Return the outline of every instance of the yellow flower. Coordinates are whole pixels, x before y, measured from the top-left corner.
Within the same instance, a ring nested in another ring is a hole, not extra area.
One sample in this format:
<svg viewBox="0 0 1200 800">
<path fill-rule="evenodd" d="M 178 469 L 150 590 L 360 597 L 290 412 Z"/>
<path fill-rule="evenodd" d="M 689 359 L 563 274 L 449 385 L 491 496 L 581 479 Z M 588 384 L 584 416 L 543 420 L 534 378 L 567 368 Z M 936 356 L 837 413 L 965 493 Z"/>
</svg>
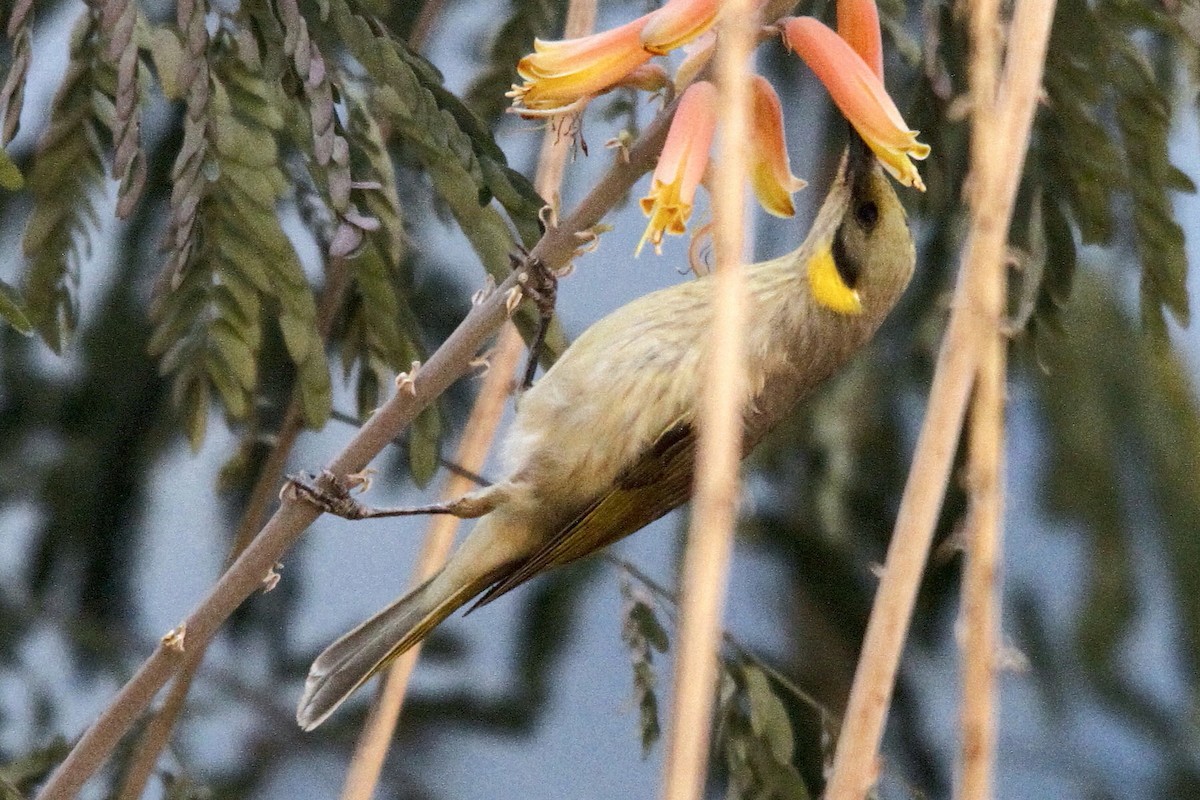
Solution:
<svg viewBox="0 0 1200 800">
<path fill-rule="evenodd" d="M 593 97 L 628 83 L 637 88 L 647 88 L 646 78 L 662 79 L 651 90 L 662 89 L 667 83 L 665 71 L 640 69 L 655 55 L 662 55 L 701 36 L 711 28 L 720 6 L 719 0 L 669 0 L 663 7 L 612 30 L 574 39 L 551 41 L 535 40 L 533 52 L 520 60 L 516 70 L 525 83 L 513 86 L 508 94 L 517 113 L 529 118 L 575 112 Z"/>
<path fill-rule="evenodd" d="M 791 195 L 805 186 L 805 182 L 792 174 L 784 136 L 782 111 L 779 99 L 771 84 L 765 79 L 756 75 L 751 80 L 752 100 L 751 139 L 749 177 L 757 198 L 764 209 L 775 216 L 789 217 L 795 213 Z"/>
<path fill-rule="evenodd" d="M 720 5 L 719 0 L 670 0 L 660 9 L 645 16 L 646 23 L 641 33 L 642 46 L 655 55 L 662 55 L 695 39 L 710 29 L 716 18 Z"/>
<path fill-rule="evenodd" d="M 535 52 L 522 58 L 517 66 L 518 75 L 526 81 L 520 86 L 514 85 L 508 94 L 513 100 L 513 107 L 524 116 L 545 116 L 573 111 L 592 97 L 611 89 L 631 73 L 648 62 L 653 55 L 642 46 L 641 33 L 649 18 L 645 16 L 615 29 L 575 39 L 552 41 L 534 40 Z"/>
<path fill-rule="evenodd" d="M 879 40 L 878 24 L 872 29 L 861 21 L 862 9 L 869 8 L 874 14 L 874 4 L 868 0 L 855 0 L 859 15 L 844 24 L 839 12 L 839 27 L 852 31 L 860 51 L 818 20 L 809 17 L 789 18 L 782 25 L 785 44 L 800 55 L 826 87 L 834 102 L 891 174 L 903 184 L 923 191 L 925 187 L 915 166 L 909 158 L 924 159 L 930 152 L 929 146 L 915 140 L 918 132 L 909 129 L 884 87 L 880 76 L 860 53 L 865 52 L 869 56 L 879 48 L 872 43 Z"/>
<path fill-rule="evenodd" d="M 654 174 L 649 195 L 641 200 L 641 208 L 650 220 L 637 248 L 638 254 L 648 240 L 654 245 L 656 252 L 661 252 L 661 243 L 666 233 L 683 234 L 692 211 L 694 196 L 706 169 L 717 120 L 717 89 L 712 83 L 702 81 L 690 85 L 681 97 Z"/>
</svg>

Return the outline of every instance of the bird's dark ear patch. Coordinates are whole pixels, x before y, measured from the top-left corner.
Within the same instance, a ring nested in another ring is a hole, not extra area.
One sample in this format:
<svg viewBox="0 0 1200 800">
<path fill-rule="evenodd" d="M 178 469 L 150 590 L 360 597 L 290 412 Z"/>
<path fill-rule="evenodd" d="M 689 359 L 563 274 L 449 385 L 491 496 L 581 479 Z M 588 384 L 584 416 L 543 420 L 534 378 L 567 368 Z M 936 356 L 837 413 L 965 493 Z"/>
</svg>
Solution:
<svg viewBox="0 0 1200 800">
<path fill-rule="evenodd" d="M 831 247 L 832 258 L 840 278 L 849 289 L 855 289 L 861 274 L 861 266 L 856 258 L 852 257 L 847 250 L 840 231 L 834 238 Z"/>
<path fill-rule="evenodd" d="M 854 210 L 855 218 L 859 225 L 868 233 L 872 231 L 878 222 L 879 218 L 879 212 L 877 204 L 872 200 L 864 200 L 857 203 Z"/>
</svg>

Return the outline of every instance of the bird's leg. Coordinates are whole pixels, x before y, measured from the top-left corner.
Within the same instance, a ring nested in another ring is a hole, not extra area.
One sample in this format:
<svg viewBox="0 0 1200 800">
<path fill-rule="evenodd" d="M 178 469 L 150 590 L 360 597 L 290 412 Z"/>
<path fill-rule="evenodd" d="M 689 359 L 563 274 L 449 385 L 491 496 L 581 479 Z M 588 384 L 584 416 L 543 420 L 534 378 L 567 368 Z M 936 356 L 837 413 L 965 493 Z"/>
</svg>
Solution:
<svg viewBox="0 0 1200 800">
<path fill-rule="evenodd" d="M 527 389 L 531 386 L 548 329 L 554 313 L 557 290 L 557 275 L 539 259 L 529 257 L 525 252 L 510 255 L 514 269 L 524 270 L 518 277 L 522 290 L 536 305 L 539 316 L 538 325 L 530 345 L 528 358 L 522 383 L 522 389 Z"/>
<path fill-rule="evenodd" d="M 461 518 L 477 518 L 491 511 L 497 504 L 497 493 L 489 487 L 477 492 L 469 493 L 449 502 L 420 506 L 389 508 L 377 508 L 361 503 L 350 494 L 353 485 L 339 479 L 327 470 L 317 477 L 305 474 L 289 476 L 281 494 L 306 501 L 324 512 L 352 520 L 401 516 L 435 514 L 448 514 Z"/>
</svg>

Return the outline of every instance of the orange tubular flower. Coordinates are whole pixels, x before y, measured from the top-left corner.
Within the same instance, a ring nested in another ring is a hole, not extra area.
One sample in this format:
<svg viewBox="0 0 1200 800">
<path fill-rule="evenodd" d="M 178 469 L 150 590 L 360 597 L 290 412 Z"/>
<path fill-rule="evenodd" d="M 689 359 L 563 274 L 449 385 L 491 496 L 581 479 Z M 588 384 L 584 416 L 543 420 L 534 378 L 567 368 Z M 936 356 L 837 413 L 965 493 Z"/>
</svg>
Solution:
<svg viewBox="0 0 1200 800">
<path fill-rule="evenodd" d="M 881 82 L 884 80 L 882 46 L 878 10 L 874 0 L 839 0 L 837 4 L 837 32 L 858 54 L 872 70 Z"/>
<path fill-rule="evenodd" d="M 717 88 L 709 82 L 697 82 L 688 87 L 681 97 L 654 174 L 649 195 L 641 200 L 641 209 L 651 219 L 635 252 L 639 252 L 648 240 L 654 245 L 656 252 L 661 253 L 661 243 L 666 233 L 683 234 L 691 214 L 694 197 L 708 163 L 709 153 L 717 122 Z"/>
<path fill-rule="evenodd" d="M 508 94 L 513 100 L 513 107 L 523 116 L 547 116 L 571 111 L 591 97 L 613 88 L 627 76 L 649 61 L 653 54 L 642 47 L 641 34 L 650 16 L 645 16 L 615 29 L 575 39 L 555 41 L 534 40 L 535 52 L 522 58 L 517 66 L 518 75 L 526 81 L 520 86 L 514 85 Z"/>
<path fill-rule="evenodd" d="M 872 66 L 846 40 L 813 17 L 788 18 L 782 25 L 785 43 L 803 59 L 826 87 L 834 102 L 891 174 L 903 184 L 923 191 L 925 187 L 911 158 L 924 159 L 930 152 L 929 146 L 915 140 L 918 132 L 909 129 Z M 869 41 L 879 41 L 878 25 L 871 31 L 858 20 L 844 25 L 859 40 L 855 43 L 871 57 L 879 48 Z M 874 14 L 874 5 L 867 0 L 855 0 L 859 10 L 869 6 Z"/>
<path fill-rule="evenodd" d="M 636 88 L 645 88 L 646 77 L 656 77 L 657 73 L 638 72 L 654 55 L 662 55 L 701 36 L 712 27 L 720 7 L 720 0 L 669 0 L 662 8 L 613 30 L 575 39 L 555 41 L 534 40 L 534 52 L 521 59 L 516 70 L 525 83 L 513 86 L 508 95 L 515 111 L 525 117 L 551 116 L 576 111 L 592 97 L 627 83 L 631 76 Z M 665 81 L 650 88 L 654 90 L 663 88 Z"/>
<path fill-rule="evenodd" d="M 710 29 L 716 18 L 720 5 L 719 0 L 669 0 L 661 9 L 645 16 L 646 23 L 641 33 L 642 46 L 655 55 L 662 55 L 695 39 Z"/>
<path fill-rule="evenodd" d="M 784 137 L 782 110 L 778 96 L 769 82 L 760 76 L 754 76 L 751 83 L 753 104 L 749 176 L 757 198 L 764 209 L 775 216 L 789 217 L 795 214 L 791 194 L 806 186 L 805 182 L 792 174 Z"/>
</svg>

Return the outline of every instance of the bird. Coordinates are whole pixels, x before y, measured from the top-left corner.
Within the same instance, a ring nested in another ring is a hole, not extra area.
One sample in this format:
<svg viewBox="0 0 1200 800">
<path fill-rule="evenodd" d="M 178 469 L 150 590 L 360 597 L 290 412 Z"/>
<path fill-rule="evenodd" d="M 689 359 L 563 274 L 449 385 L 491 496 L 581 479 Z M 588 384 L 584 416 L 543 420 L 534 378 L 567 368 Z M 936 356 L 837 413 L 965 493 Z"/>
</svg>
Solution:
<svg viewBox="0 0 1200 800">
<path fill-rule="evenodd" d="M 384 516 L 420 512 L 449 513 L 479 521 L 438 573 L 330 645 L 312 664 L 297 710 L 296 721 L 306 731 L 319 726 L 364 682 L 422 639 L 454 611 L 475 599 L 474 611 L 544 571 L 580 559 L 644 527 L 686 501 L 692 491 L 698 399 L 704 391 L 706 342 L 714 312 L 710 278 L 703 277 L 641 296 L 593 324 L 572 343 L 545 375 L 521 396 L 503 448 L 506 478 L 447 504 L 350 516 Z M 853 131 L 834 180 L 803 243 L 793 252 L 743 269 L 748 305 L 744 335 L 743 453 L 748 453 L 799 401 L 840 368 L 869 341 L 903 293 L 914 271 L 915 249 L 903 207 L 875 155 Z"/>
</svg>

